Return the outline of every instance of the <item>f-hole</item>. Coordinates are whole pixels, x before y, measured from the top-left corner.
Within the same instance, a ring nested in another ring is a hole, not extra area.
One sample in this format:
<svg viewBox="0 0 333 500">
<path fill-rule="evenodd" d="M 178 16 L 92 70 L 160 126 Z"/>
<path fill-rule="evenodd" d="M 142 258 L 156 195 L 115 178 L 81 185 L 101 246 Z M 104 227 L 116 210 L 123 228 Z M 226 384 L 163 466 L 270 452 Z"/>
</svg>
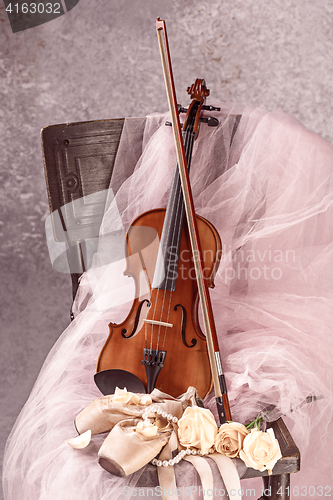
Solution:
<svg viewBox="0 0 333 500">
<path fill-rule="evenodd" d="M 122 329 L 121 332 L 121 336 L 126 339 L 129 339 L 133 337 L 135 333 L 139 322 L 141 311 L 142 307 L 146 301 L 149 308 L 151 304 L 149 300 L 148 299 L 144 299 L 140 304 L 137 310 L 136 317 L 135 315 L 135 320 L 132 332 L 128 335 L 125 334 L 127 334 L 127 330 L 126 329 Z"/>
<path fill-rule="evenodd" d="M 186 333 L 187 313 L 185 307 L 180 304 L 178 304 L 174 306 L 174 310 L 177 311 L 178 307 L 180 307 L 182 311 L 181 333 L 181 338 L 183 343 L 186 347 L 190 348 L 194 347 L 197 343 L 197 340 L 193 338 L 191 340 L 191 344 L 188 344 L 185 337 Z"/>
</svg>

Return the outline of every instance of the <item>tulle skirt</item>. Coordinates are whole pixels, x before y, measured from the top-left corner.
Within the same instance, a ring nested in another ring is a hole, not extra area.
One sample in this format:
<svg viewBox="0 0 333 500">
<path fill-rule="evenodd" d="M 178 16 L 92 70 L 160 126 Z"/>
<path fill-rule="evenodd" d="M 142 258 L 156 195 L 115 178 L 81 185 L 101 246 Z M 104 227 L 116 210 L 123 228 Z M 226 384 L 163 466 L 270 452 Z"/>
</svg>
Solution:
<svg viewBox="0 0 333 500">
<path fill-rule="evenodd" d="M 210 128 L 203 124 L 194 146 L 190 175 L 196 212 L 210 221 L 219 232 L 223 245 L 223 253 L 211 295 L 233 419 L 242 423 L 250 421 L 264 408 L 274 404 L 273 420 L 282 414 L 301 452 L 301 471 L 292 477 L 292 488 L 306 499 L 332 491 L 331 463 L 333 442 L 330 426 L 332 417 L 333 315 L 333 147 L 280 109 L 275 112 L 233 104 L 220 103 L 221 111 L 212 113 L 219 119 L 219 127 Z M 119 246 L 131 221 L 144 211 L 166 206 L 172 177 L 176 162 L 171 128 L 165 126 L 166 115 L 153 115 L 144 119 L 126 119 L 118 152 L 100 235 L 99 246 L 91 268 L 82 278 L 75 304 L 75 318 L 50 351 L 29 398 L 17 420 L 7 443 L 4 461 L 4 483 L 5 500 L 53 500 L 77 498 L 95 500 L 123 498 L 124 486 L 135 487 L 142 474 L 142 470 L 127 478 L 119 478 L 106 472 L 97 464 L 97 452 L 105 436 L 96 436 L 86 450 L 72 450 L 64 440 L 75 436 L 74 417 L 100 394 L 94 383 L 96 361 L 108 334 L 108 322 L 117 323 L 126 317 L 133 299 L 134 285 L 123 274 L 126 264 Z M 214 411 L 214 398 L 209 396 L 205 404 Z"/>
</svg>

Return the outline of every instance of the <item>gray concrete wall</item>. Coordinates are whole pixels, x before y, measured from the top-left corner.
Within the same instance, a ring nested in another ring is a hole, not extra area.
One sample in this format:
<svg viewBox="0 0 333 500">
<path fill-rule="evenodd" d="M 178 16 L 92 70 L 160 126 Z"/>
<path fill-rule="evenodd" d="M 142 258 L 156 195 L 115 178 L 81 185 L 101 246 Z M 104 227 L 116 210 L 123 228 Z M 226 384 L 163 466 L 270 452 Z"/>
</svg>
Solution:
<svg viewBox="0 0 333 500">
<path fill-rule="evenodd" d="M 45 242 L 44 221 L 49 213 L 40 142 L 40 129 L 50 124 L 129 116 L 138 116 L 167 109 L 167 105 L 155 29 L 156 16 L 160 16 L 167 21 L 178 99 L 184 104 L 188 103 L 186 89 L 196 77 L 204 77 L 212 94 L 222 100 L 238 101 L 251 105 L 263 105 L 272 110 L 279 107 L 294 115 L 306 125 L 331 141 L 333 136 L 333 0 L 163 0 L 81 0 L 74 9 L 56 20 L 20 33 L 12 33 L 4 7 L 0 5 L 0 109 L 1 233 L 0 326 L 1 330 L 0 367 L 0 403 L 1 407 L 0 456 L 7 436 L 28 395 L 47 353 L 68 323 L 71 289 L 69 277 L 56 272 L 51 267 Z"/>
</svg>

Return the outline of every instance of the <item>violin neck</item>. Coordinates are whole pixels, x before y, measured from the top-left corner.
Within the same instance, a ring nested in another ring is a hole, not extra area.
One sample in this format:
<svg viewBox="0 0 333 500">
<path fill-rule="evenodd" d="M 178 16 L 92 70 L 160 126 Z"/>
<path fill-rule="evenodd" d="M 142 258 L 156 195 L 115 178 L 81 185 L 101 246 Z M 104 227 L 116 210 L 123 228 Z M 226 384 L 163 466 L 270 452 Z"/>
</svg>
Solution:
<svg viewBox="0 0 333 500">
<path fill-rule="evenodd" d="M 185 213 L 185 209 L 178 164 L 177 163 L 174 173 L 167 207 L 164 222 L 152 287 L 171 291 L 175 291 L 178 272 L 178 267 L 181 237 Z M 182 134 L 183 138 L 188 168 L 190 168 L 194 139 L 194 134 L 192 130 L 187 130 Z"/>
</svg>

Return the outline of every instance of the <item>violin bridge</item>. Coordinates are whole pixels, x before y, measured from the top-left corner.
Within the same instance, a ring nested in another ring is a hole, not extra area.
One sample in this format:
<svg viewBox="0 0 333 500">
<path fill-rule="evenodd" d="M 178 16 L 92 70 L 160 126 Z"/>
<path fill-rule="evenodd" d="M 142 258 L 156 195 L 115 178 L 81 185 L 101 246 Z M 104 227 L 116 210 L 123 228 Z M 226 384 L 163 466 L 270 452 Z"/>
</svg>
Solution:
<svg viewBox="0 0 333 500">
<path fill-rule="evenodd" d="M 173 324 L 165 322 L 155 320 L 143 319 L 144 322 L 149 324 L 161 326 L 170 327 L 170 328 L 173 327 Z"/>
</svg>

